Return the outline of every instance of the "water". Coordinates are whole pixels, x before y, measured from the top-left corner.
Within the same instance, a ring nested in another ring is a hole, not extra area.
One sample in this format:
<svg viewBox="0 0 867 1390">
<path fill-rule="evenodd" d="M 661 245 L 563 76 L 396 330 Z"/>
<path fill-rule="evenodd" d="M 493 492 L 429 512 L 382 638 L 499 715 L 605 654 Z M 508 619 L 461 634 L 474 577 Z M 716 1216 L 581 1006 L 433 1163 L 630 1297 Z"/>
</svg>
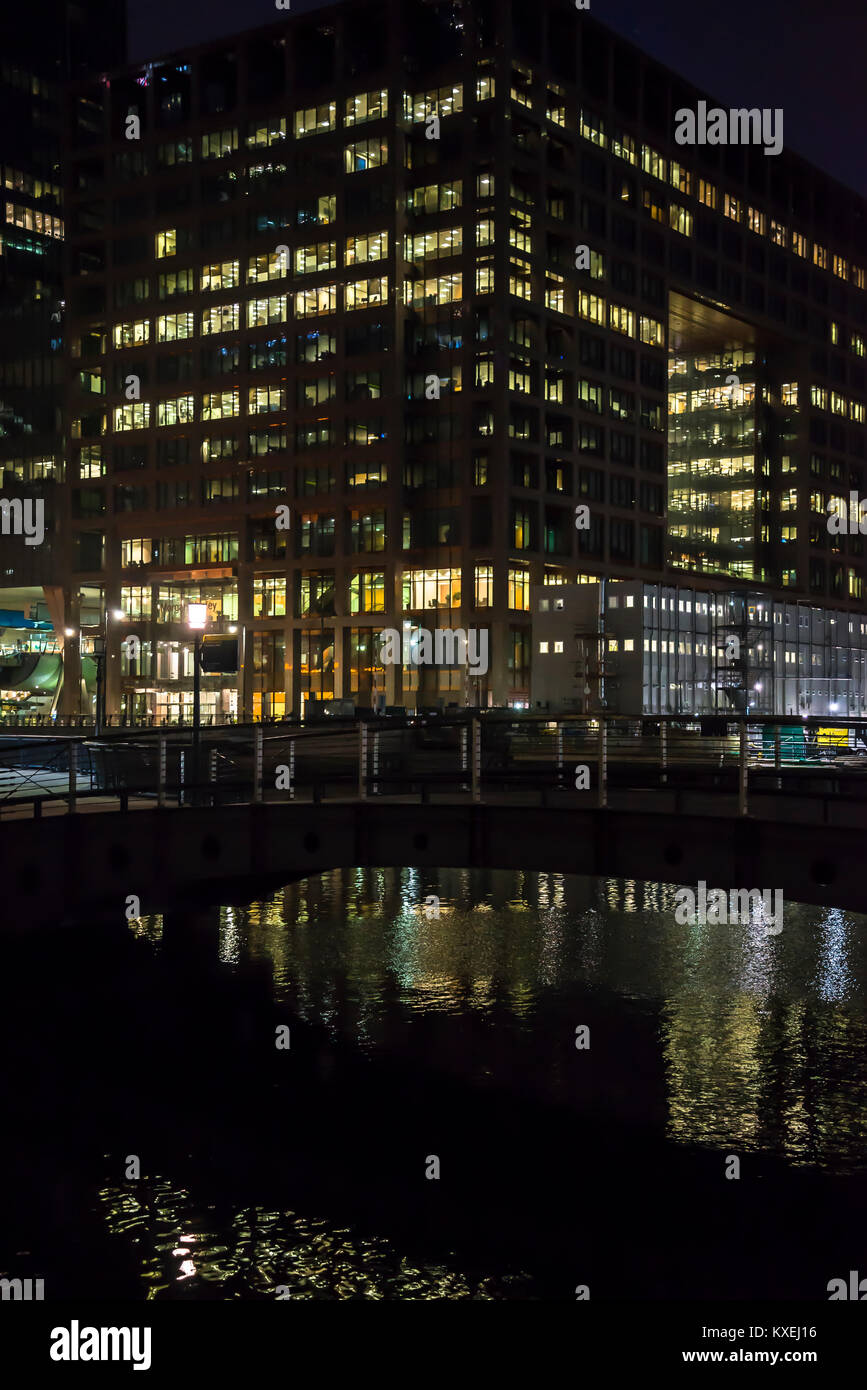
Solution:
<svg viewBox="0 0 867 1390">
<path fill-rule="evenodd" d="M 834 910 L 786 904 L 784 930 L 775 936 L 759 921 L 727 927 L 675 922 L 673 886 L 519 871 L 336 870 L 243 905 L 179 910 L 128 924 L 6 938 L 2 994 L 7 1063 L 0 1086 L 7 1136 L 0 1175 L 0 1271 L 46 1278 L 46 1296 L 145 1299 L 325 1298 L 569 1299 L 585 1283 L 593 1298 L 740 1297 L 826 1298 L 827 1281 L 865 1264 L 867 1082 L 867 950 L 864 919 Z M 289 1028 L 289 1049 L 276 1048 L 277 1030 Z M 589 1028 L 589 1049 L 575 1047 L 581 1028 Z M 726 1178 L 736 1157 L 741 1178 Z"/>
</svg>

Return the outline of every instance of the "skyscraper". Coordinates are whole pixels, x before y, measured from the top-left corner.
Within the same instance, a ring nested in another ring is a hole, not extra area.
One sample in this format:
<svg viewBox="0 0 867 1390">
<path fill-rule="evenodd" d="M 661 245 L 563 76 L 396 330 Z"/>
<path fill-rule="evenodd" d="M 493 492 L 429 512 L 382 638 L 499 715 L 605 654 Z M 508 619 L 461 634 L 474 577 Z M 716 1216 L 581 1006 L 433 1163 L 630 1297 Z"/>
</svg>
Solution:
<svg viewBox="0 0 867 1390">
<path fill-rule="evenodd" d="M 63 332 L 62 245 L 63 229 L 61 154 L 62 83 L 125 59 L 125 6 L 110 0 L 49 0 L 44 5 L 7 7 L 0 17 L 0 174 L 3 198 L 0 231 L 0 462 L 3 498 L 44 508 L 44 539 L 30 542 L 5 519 L 0 545 L 0 606 L 10 624 L 18 613 L 24 623 L 46 617 L 46 594 L 56 615 L 62 610 L 50 593 L 61 560 L 55 543 L 56 491 L 64 476 L 62 336 Z M 16 657 L 1 664 L 0 703 L 10 703 L 45 685 L 34 681 L 35 664 Z M 3 627 L 0 646 L 12 650 L 29 643 L 36 629 Z M 55 643 L 39 630 L 40 646 Z"/>
<path fill-rule="evenodd" d="M 757 593 L 858 613 L 863 607 L 863 539 L 828 532 L 828 499 L 863 483 L 867 309 L 865 202 L 787 151 L 769 155 L 760 143 L 679 145 L 677 113 L 707 98 L 564 0 L 476 4 L 353 0 L 74 87 L 68 95 L 69 458 L 63 624 L 77 635 L 107 634 L 109 708 L 131 716 L 180 717 L 192 702 L 191 636 L 183 620 L 187 601 L 207 603 L 212 633 L 238 632 L 241 674 L 205 677 L 204 710 L 215 717 L 280 714 L 332 696 L 366 704 L 523 704 L 529 699 L 531 584 L 630 579 L 701 585 L 734 611 L 749 649 Z M 486 628 L 492 653 L 489 673 L 379 661 L 378 632 L 404 628 Z M 80 708 L 75 643 L 68 649 L 67 710 Z M 140 640 L 131 658 L 120 645 L 128 634 Z M 736 679 L 750 680 L 747 652 Z"/>
</svg>

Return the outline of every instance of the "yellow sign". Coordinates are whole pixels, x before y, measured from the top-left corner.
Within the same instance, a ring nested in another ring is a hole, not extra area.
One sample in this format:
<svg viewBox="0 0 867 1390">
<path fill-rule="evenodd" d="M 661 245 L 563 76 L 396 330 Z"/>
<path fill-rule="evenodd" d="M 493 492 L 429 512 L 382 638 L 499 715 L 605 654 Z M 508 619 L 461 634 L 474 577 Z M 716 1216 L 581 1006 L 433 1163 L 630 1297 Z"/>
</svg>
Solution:
<svg viewBox="0 0 867 1390">
<path fill-rule="evenodd" d="M 849 747 L 848 732 L 847 728 L 823 728 L 819 727 L 817 731 L 817 743 L 826 746 Z"/>
</svg>

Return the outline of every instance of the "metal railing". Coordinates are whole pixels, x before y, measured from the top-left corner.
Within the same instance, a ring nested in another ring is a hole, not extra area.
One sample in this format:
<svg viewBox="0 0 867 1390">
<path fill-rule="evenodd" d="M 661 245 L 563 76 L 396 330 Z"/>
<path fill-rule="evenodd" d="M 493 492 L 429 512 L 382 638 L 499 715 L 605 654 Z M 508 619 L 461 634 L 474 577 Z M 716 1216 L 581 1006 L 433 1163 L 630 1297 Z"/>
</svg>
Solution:
<svg viewBox="0 0 867 1390">
<path fill-rule="evenodd" d="M 133 737 L 0 739 L 0 818 L 68 811 L 134 809 L 292 800 L 361 799 L 375 797 L 465 800 L 507 799 L 602 807 L 665 791 L 681 808 L 707 804 L 708 812 L 747 815 L 753 795 L 778 792 L 867 801 L 867 725 L 853 721 L 753 721 L 715 720 L 712 724 L 673 718 L 631 719 L 613 716 L 519 717 L 485 711 L 447 718 L 378 719 L 303 725 L 260 725 L 203 731 L 197 768 L 191 729 Z"/>
</svg>

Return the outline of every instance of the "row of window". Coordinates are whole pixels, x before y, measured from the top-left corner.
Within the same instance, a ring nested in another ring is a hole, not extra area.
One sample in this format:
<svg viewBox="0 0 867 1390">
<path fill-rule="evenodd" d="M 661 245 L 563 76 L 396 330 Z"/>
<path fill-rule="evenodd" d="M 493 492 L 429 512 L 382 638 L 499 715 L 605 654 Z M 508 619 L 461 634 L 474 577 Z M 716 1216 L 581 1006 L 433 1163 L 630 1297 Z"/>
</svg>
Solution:
<svg viewBox="0 0 867 1390">
<path fill-rule="evenodd" d="M 156 320 L 156 342 L 185 340 L 196 336 L 240 331 L 241 327 L 254 328 L 286 322 L 290 316 L 290 299 L 293 318 L 298 319 L 338 313 L 338 284 L 332 283 L 294 292 L 290 295 L 283 294 L 213 306 L 200 312 L 198 330 L 194 311 L 181 311 L 158 316 Z M 347 312 L 385 303 L 388 297 L 388 276 L 380 276 L 347 283 L 343 286 L 342 309 Z M 113 343 L 115 348 L 147 345 L 150 340 L 151 319 L 141 319 L 114 324 Z"/>
<path fill-rule="evenodd" d="M 646 144 L 638 144 L 633 137 L 611 127 L 607 132 L 602 118 L 583 108 L 579 120 L 579 132 L 586 140 L 600 148 L 609 148 L 613 154 L 660 181 L 669 183 L 681 193 L 694 198 L 700 203 L 747 228 L 756 235 L 766 237 L 776 246 L 785 249 L 863 290 L 867 287 L 867 269 L 848 262 L 845 257 L 810 239 L 733 195 L 719 190 L 711 181 L 695 176 L 681 164 L 669 159 Z"/>
</svg>

